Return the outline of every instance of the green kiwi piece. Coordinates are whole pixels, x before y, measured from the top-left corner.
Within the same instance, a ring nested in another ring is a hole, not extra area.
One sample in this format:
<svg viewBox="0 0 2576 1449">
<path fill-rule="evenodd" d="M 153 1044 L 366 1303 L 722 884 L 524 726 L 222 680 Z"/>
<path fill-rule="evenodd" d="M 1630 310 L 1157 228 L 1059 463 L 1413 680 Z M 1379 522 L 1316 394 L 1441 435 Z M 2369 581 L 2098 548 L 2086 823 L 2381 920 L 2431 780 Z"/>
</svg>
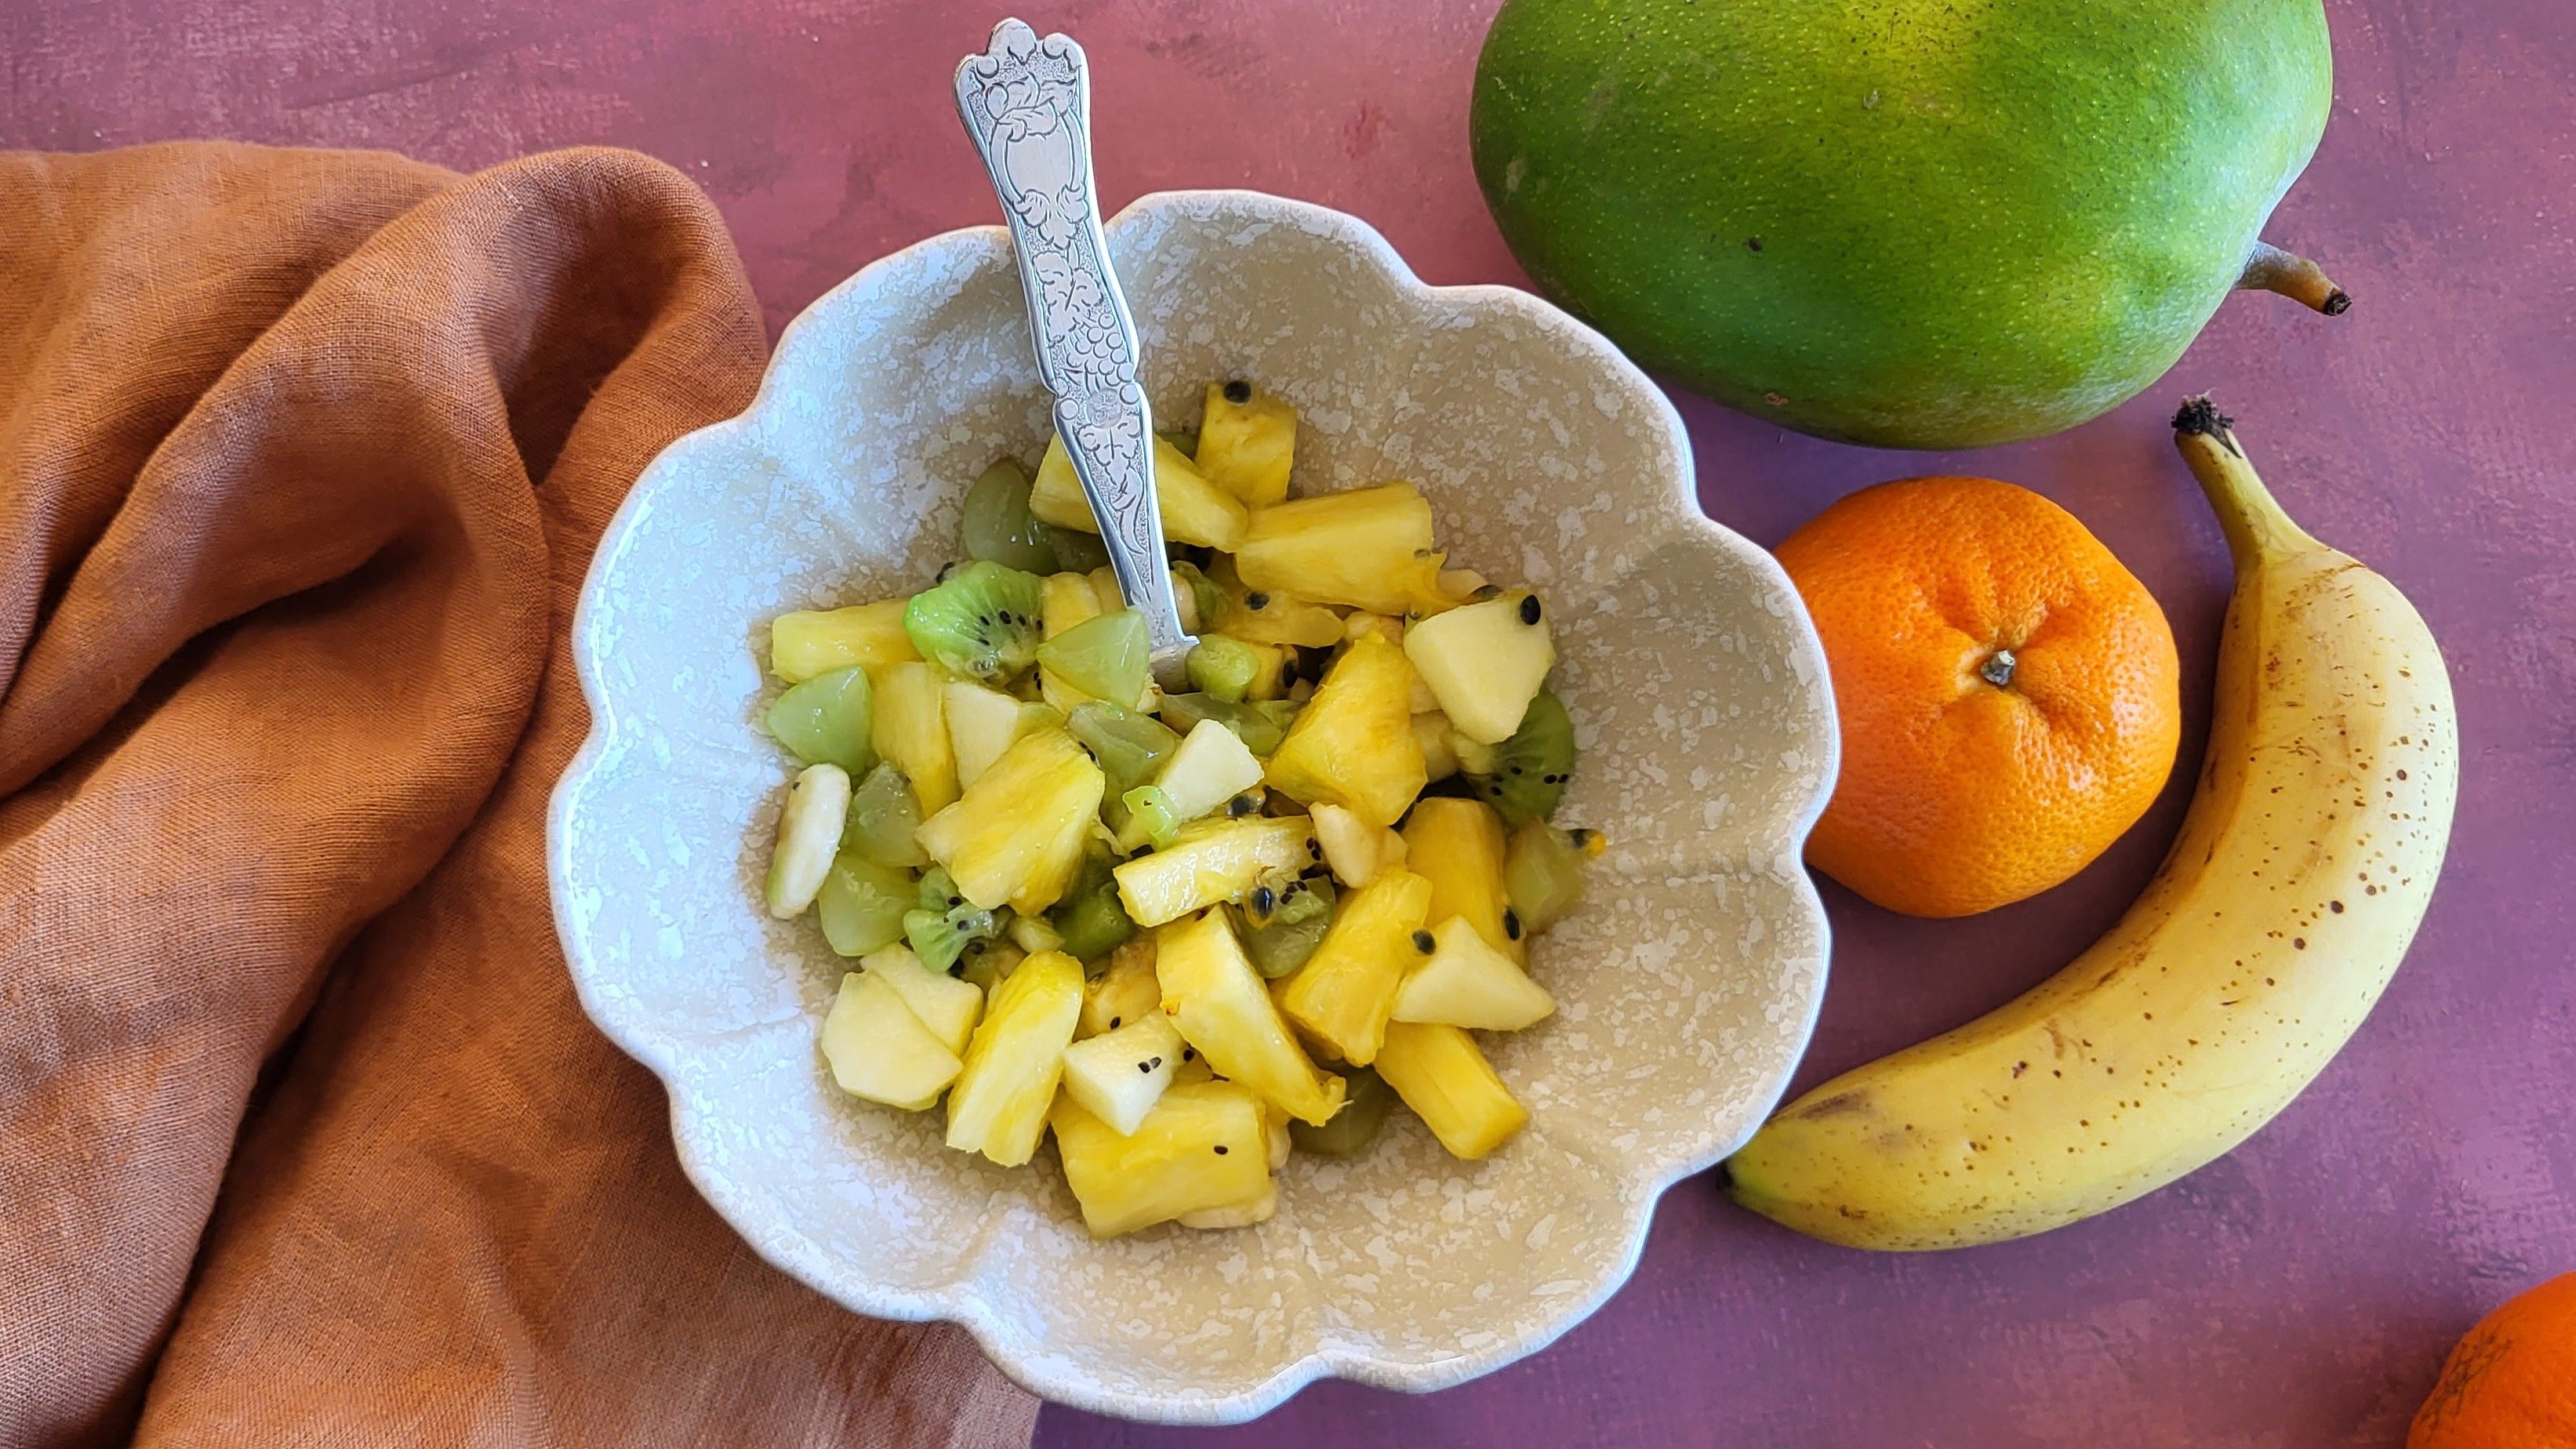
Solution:
<svg viewBox="0 0 2576 1449">
<path fill-rule="evenodd" d="M 958 894 L 952 878 L 944 868 L 934 866 L 924 874 L 917 888 L 915 907 L 902 916 L 903 934 L 917 956 L 931 970 L 950 971 L 975 943 L 994 940 L 1004 928 L 998 913 L 978 908 Z"/>
<path fill-rule="evenodd" d="M 1112 871 L 1115 862 L 1103 851 L 1089 853 L 1076 883 L 1047 919 L 1049 923 L 1064 939 L 1063 950 L 1086 963 L 1100 960 L 1133 936 L 1137 928 L 1123 906 Z"/>
<path fill-rule="evenodd" d="M 1184 735 L 1203 719 L 1214 719 L 1232 729 L 1248 750 L 1263 758 L 1277 751 L 1299 706 L 1284 700 L 1228 703 L 1206 692 L 1164 696 L 1158 709 L 1165 723 Z"/>
<path fill-rule="evenodd" d="M 1337 903 L 1333 886 L 1329 880 L 1307 880 L 1291 878 L 1281 885 L 1265 881 L 1254 888 L 1242 906 L 1243 929 L 1240 933 L 1247 956 L 1261 976 L 1273 980 L 1301 967 L 1320 944 L 1332 924 Z"/>
<path fill-rule="evenodd" d="M 1035 658 L 1064 683 L 1088 695 L 1122 705 L 1135 703 L 1144 693 L 1150 678 L 1150 643 L 1143 615 L 1130 607 L 1095 616 L 1042 643 Z"/>
<path fill-rule="evenodd" d="M 856 779 L 865 773 L 872 762 L 872 703 L 870 683 L 862 667 L 851 666 L 813 677 L 788 689 L 772 704 L 763 721 L 770 733 L 806 764 L 832 763 L 840 766 Z"/>
<path fill-rule="evenodd" d="M 1516 827 L 1529 819 L 1547 820 L 1558 806 L 1574 767 L 1576 752 L 1572 724 L 1563 704 L 1552 692 L 1542 689 L 1533 699 L 1515 733 L 1497 747 L 1494 773 L 1468 777 L 1477 796 L 1496 808 L 1507 825 Z"/>
<path fill-rule="evenodd" d="M 1189 615 L 1185 620 L 1195 632 L 1213 628 L 1226 609 L 1228 600 L 1225 591 L 1193 562 L 1175 561 L 1170 568 L 1177 586 L 1186 592 Z"/>
<path fill-rule="evenodd" d="M 1264 669 L 1263 656 L 1251 646 L 1223 634 L 1204 632 L 1186 660 L 1187 679 L 1199 690 L 1224 703 L 1241 704 Z"/>
<path fill-rule="evenodd" d="M 1034 525 L 1053 550 L 1057 571 L 1073 571 L 1087 574 L 1109 565 L 1110 561 L 1105 542 L 1096 534 L 1049 525 L 1041 521 Z"/>
<path fill-rule="evenodd" d="M 862 779 L 852 796 L 842 837 L 842 849 L 877 865 L 888 867 L 919 867 L 928 860 L 914 836 L 923 819 L 914 790 L 903 774 L 890 763 L 880 763 Z"/>
<path fill-rule="evenodd" d="M 1168 848 L 1176 838 L 1180 822 L 1166 793 L 1156 786 L 1144 785 L 1124 792 L 1120 798 L 1129 820 L 1118 832 L 1121 847 L 1132 851 L 1148 844 L 1157 850 Z"/>
<path fill-rule="evenodd" d="M 916 886 L 907 871 L 878 864 L 845 847 L 835 860 L 816 897 L 815 910 L 824 935 L 836 955 L 857 958 L 905 939 L 904 920 L 915 904 Z"/>
<path fill-rule="evenodd" d="M 1067 729 L 1088 749 L 1102 769 L 1112 798 L 1153 779 L 1180 743 L 1180 736 L 1150 715 L 1134 711 L 1103 701 L 1090 701 L 1077 705 L 1067 717 Z"/>
<path fill-rule="evenodd" d="M 1030 512 L 1031 478 L 1015 460 L 1004 458 L 985 470 L 970 488 L 964 502 L 960 526 L 960 550 L 966 558 L 991 561 L 1015 569 L 1043 575 L 1063 567 L 1049 529 Z"/>
<path fill-rule="evenodd" d="M 953 571 L 945 580 L 911 597 L 904 612 L 904 628 L 918 651 L 953 674 L 997 686 L 1006 684 L 1033 662 L 1041 640 L 1040 620 L 1042 584 L 1037 575 L 980 559 Z"/>
<path fill-rule="evenodd" d="M 1346 1096 L 1343 1106 L 1326 1123 L 1316 1126 L 1292 1119 L 1288 1125 L 1292 1141 L 1298 1150 L 1333 1156 L 1350 1157 L 1366 1147 L 1378 1134 L 1393 1099 L 1393 1092 L 1370 1067 L 1342 1067 Z"/>
<path fill-rule="evenodd" d="M 1509 840 L 1504 875 L 1507 898 L 1514 915 L 1530 935 L 1545 932 L 1571 912 L 1583 899 L 1587 864 L 1601 852 L 1596 831 L 1565 831 L 1536 819 L 1522 823 Z"/>
</svg>

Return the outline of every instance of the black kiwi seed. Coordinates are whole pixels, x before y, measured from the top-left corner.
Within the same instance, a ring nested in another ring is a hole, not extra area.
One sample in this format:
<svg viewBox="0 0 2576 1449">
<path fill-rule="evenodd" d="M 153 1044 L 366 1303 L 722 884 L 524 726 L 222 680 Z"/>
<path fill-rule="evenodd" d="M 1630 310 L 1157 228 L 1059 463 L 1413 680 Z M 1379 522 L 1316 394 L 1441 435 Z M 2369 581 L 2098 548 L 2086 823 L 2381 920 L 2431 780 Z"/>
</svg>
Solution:
<svg viewBox="0 0 2576 1449">
<path fill-rule="evenodd" d="M 1506 906 L 1502 919 L 1503 930 L 1509 940 L 1518 941 L 1523 937 L 1524 929 L 1516 909 Z"/>
<path fill-rule="evenodd" d="M 1276 893 L 1269 886 L 1259 886 L 1251 893 L 1251 903 L 1256 913 L 1266 915 L 1274 909 L 1277 903 Z"/>
<path fill-rule="evenodd" d="M 1270 597 L 1267 592 L 1255 590 L 1245 596 L 1245 605 L 1248 610 L 1257 611 L 1264 609 L 1270 601 Z"/>
<path fill-rule="evenodd" d="M 1538 597 L 1534 594 L 1524 596 L 1519 609 L 1519 619 L 1526 625 L 1536 625 L 1542 617 L 1542 606 Z"/>
<path fill-rule="evenodd" d="M 1226 1155 L 1230 1149 L 1224 1144 L 1216 1144 L 1213 1151 L 1218 1155 Z"/>
<path fill-rule="evenodd" d="M 1185 1064 L 1195 1059 L 1196 1055 L 1194 1048 L 1185 1047 L 1182 1059 Z"/>
<path fill-rule="evenodd" d="M 1114 1015 L 1110 1020 L 1109 1026 L 1113 1029 L 1119 1027 L 1122 1023 L 1122 1018 Z"/>
<path fill-rule="evenodd" d="M 1424 954 L 1431 954 L 1436 948 L 1436 940 L 1430 931 L 1417 929 L 1412 934 L 1412 943 L 1418 951 Z"/>
<path fill-rule="evenodd" d="M 1224 385 L 1223 394 L 1228 402 L 1239 406 L 1249 403 L 1253 390 L 1248 382 L 1238 379 L 1229 381 Z"/>
</svg>

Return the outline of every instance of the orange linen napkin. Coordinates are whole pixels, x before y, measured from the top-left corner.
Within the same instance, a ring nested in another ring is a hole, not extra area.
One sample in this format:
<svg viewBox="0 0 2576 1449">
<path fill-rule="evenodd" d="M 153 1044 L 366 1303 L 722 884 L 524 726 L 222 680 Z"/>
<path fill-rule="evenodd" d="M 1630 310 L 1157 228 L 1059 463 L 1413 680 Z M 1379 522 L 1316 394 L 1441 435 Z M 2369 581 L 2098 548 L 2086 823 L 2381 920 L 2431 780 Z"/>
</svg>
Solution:
<svg viewBox="0 0 2576 1449">
<path fill-rule="evenodd" d="M 716 211 L 675 171 L 621 151 L 546 154 L 466 178 L 392 157 L 182 144 L 91 156 L 0 155 L 0 1443 L 478 1444 L 1025 1444 L 1036 1410 L 955 1331 L 850 1316 L 759 1262 L 688 1187 L 674 1162 L 662 1091 L 582 1016 L 555 941 L 541 860 L 545 798 L 587 726 L 563 634 L 594 541 L 638 469 L 671 438 L 745 406 L 764 361 L 761 319 Z"/>
</svg>

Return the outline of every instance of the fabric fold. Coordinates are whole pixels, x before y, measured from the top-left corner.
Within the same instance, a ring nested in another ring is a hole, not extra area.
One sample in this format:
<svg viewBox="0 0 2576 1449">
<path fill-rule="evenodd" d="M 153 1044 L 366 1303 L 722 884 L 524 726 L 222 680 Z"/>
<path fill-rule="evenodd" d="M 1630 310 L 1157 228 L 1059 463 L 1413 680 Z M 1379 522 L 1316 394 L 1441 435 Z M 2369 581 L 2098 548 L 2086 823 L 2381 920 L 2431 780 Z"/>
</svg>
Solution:
<svg viewBox="0 0 2576 1449">
<path fill-rule="evenodd" d="M 624 151 L 550 152 L 464 178 L 392 156 L 187 144 L 75 157 L 0 155 L 0 1163 L 0 1444 L 147 1442 L 1025 1444 L 1036 1410 L 953 1327 L 892 1325 L 847 1314 L 762 1264 L 689 1189 L 673 1158 L 662 1091 L 582 1016 L 556 945 L 542 866 L 545 797 L 588 726 L 563 637 L 593 543 L 636 473 L 668 440 L 746 405 L 766 354 L 758 311 L 712 204 L 671 168 Z"/>
</svg>

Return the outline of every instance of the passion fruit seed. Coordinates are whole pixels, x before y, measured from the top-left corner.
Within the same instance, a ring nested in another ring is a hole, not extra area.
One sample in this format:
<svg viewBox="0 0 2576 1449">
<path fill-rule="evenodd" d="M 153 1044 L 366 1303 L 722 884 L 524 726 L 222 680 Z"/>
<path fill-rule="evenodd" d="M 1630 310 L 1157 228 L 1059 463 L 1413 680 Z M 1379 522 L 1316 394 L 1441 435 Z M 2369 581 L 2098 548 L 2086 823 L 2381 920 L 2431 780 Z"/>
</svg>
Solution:
<svg viewBox="0 0 2576 1449">
<path fill-rule="evenodd" d="M 1418 929 L 1412 933 L 1411 940 L 1418 952 L 1427 955 L 1432 953 L 1436 948 L 1436 940 L 1430 931 Z"/>
<path fill-rule="evenodd" d="M 1227 402 L 1239 406 L 1249 403 L 1252 396 L 1252 390 L 1249 383 L 1240 379 L 1228 381 L 1224 386 L 1223 394 Z"/>
<path fill-rule="evenodd" d="M 1520 620 L 1525 625 L 1534 626 L 1540 622 L 1542 615 L 1542 607 L 1540 599 L 1534 594 L 1524 596 L 1518 611 Z"/>
</svg>

